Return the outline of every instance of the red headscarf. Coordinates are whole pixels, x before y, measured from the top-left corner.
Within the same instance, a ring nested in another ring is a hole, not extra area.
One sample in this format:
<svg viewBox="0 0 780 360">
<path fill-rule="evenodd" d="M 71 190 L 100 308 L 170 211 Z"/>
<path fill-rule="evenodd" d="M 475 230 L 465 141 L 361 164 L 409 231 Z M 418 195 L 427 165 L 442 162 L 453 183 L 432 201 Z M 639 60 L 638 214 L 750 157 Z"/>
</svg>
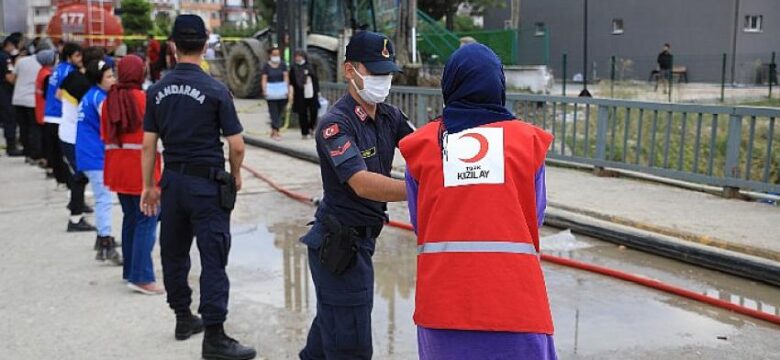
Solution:
<svg viewBox="0 0 780 360">
<path fill-rule="evenodd" d="M 135 55 L 129 55 L 122 58 L 117 64 L 118 76 L 118 82 L 109 90 L 106 100 L 106 109 L 108 113 L 107 129 L 106 133 L 109 137 L 109 143 L 121 144 L 120 135 L 136 132 L 143 123 L 143 114 L 136 103 L 135 98 L 131 93 L 135 90 L 141 90 L 145 75 L 145 68 L 143 60 L 139 57 Z"/>
</svg>

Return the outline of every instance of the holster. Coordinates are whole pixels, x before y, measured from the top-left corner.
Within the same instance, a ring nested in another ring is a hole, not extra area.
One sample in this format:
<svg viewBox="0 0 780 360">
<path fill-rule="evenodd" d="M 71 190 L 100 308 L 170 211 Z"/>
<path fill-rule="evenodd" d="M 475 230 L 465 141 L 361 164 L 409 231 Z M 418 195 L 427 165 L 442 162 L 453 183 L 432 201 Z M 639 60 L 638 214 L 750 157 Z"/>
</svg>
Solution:
<svg viewBox="0 0 780 360">
<path fill-rule="evenodd" d="M 215 175 L 215 179 L 219 185 L 219 194 L 220 206 L 224 209 L 229 211 L 234 209 L 237 195 L 237 191 L 235 179 L 231 174 L 223 170 L 219 169 Z"/>
<path fill-rule="evenodd" d="M 322 265 L 328 270 L 337 275 L 340 275 L 344 273 L 356 264 L 356 260 L 358 247 L 358 237 L 354 229 L 343 225 L 337 220 L 335 216 L 327 215 L 323 221 L 328 230 L 319 251 L 319 258 Z"/>
</svg>

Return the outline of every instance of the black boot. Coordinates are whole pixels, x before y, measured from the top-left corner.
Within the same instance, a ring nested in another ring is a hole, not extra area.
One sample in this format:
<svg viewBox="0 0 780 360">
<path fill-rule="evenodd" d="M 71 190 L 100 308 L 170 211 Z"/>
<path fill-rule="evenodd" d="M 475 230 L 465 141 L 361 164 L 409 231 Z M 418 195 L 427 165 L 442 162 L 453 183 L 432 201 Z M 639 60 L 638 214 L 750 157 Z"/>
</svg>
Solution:
<svg viewBox="0 0 780 360">
<path fill-rule="evenodd" d="M 7 156 L 12 157 L 19 157 L 24 156 L 24 152 L 16 147 L 15 145 L 11 145 L 7 147 L 6 152 Z"/>
<path fill-rule="evenodd" d="M 68 232 L 86 232 L 95 231 L 96 229 L 93 225 L 89 224 L 83 216 L 79 221 L 80 222 L 75 223 L 71 221 L 68 222 L 67 231 Z"/>
<path fill-rule="evenodd" d="M 95 259 L 101 261 L 109 260 L 118 266 L 121 266 L 123 263 L 121 255 L 116 251 L 116 244 L 114 238 L 110 236 L 98 236 L 99 246 Z"/>
<path fill-rule="evenodd" d="M 202 348 L 202 358 L 209 360 L 249 360 L 256 358 L 256 352 L 254 348 L 242 345 L 237 341 L 231 338 L 225 334 L 222 325 L 217 325 L 213 326 L 207 326 Z"/>
<path fill-rule="evenodd" d="M 197 334 L 203 331 L 203 322 L 201 318 L 188 312 L 184 314 L 177 314 L 176 319 L 175 338 L 178 340 L 184 340 L 188 339 L 191 335 Z"/>
</svg>

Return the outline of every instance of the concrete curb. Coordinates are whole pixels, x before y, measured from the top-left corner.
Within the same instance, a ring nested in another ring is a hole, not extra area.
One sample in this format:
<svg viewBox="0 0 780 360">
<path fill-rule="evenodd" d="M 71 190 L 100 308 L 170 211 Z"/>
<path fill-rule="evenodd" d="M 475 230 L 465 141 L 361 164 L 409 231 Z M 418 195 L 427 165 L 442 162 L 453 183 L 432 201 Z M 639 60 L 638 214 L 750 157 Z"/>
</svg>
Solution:
<svg viewBox="0 0 780 360">
<path fill-rule="evenodd" d="M 780 262 L 731 250 L 693 242 L 682 237 L 670 236 L 672 234 L 660 234 L 585 215 L 588 211 L 564 210 L 550 205 L 546 214 L 545 223 L 556 228 L 568 228 L 576 232 L 617 244 L 699 266 L 774 285 L 780 287 Z M 319 163 L 319 159 L 315 151 L 307 151 L 284 146 L 280 142 L 267 140 L 245 135 L 244 139 L 247 144 L 283 154 L 312 163 Z M 394 171 L 392 175 L 396 178 L 404 178 L 402 173 Z"/>
</svg>

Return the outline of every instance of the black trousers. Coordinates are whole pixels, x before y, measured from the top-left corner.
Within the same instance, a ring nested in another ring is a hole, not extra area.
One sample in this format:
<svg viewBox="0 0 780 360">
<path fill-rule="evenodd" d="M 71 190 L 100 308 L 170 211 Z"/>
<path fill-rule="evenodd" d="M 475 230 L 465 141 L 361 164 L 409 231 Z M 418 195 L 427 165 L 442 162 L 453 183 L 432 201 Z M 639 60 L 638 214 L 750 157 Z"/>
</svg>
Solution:
<svg viewBox="0 0 780 360">
<path fill-rule="evenodd" d="M 0 83 L 0 120 L 2 120 L 7 151 L 16 148 L 17 136 L 17 124 L 12 104 L 12 88 L 9 89 L 6 85 Z"/>
<path fill-rule="evenodd" d="M 318 110 L 318 99 L 316 97 L 309 99 L 304 99 L 304 107 L 297 112 L 300 125 L 301 133 L 303 136 L 307 136 L 313 131 L 316 126 Z"/>
<path fill-rule="evenodd" d="M 75 145 L 61 141 L 60 142 L 65 163 L 69 173 L 68 186 L 70 190 L 70 201 L 67 208 L 71 210 L 71 216 L 81 215 L 85 206 L 84 197 L 85 188 L 88 183 L 88 177 L 82 172 L 77 170 L 75 152 Z"/>
<path fill-rule="evenodd" d="M 279 130 L 283 125 L 284 120 L 282 117 L 288 102 L 285 98 L 284 100 L 267 100 L 269 111 L 271 118 L 271 126 L 273 130 Z"/>
<path fill-rule="evenodd" d="M 23 106 L 15 106 L 15 112 L 16 118 L 20 131 L 20 141 L 23 147 L 23 152 L 24 156 L 34 159 L 38 159 L 42 158 L 42 143 L 40 125 L 38 125 L 35 119 L 35 108 Z"/>
<path fill-rule="evenodd" d="M 59 124 L 51 123 L 44 123 L 43 149 L 44 157 L 46 158 L 48 168 L 52 170 L 57 182 L 61 184 L 66 184 L 69 179 L 69 171 L 63 160 L 63 155 L 58 134 Z"/>
<path fill-rule="evenodd" d="M 226 269 L 231 244 L 230 225 L 230 211 L 224 209 L 220 206 L 219 195 L 219 184 L 212 180 L 180 174 L 169 170 L 165 170 L 160 183 L 161 189 L 160 242 L 163 277 L 169 305 L 177 314 L 190 312 L 192 291 L 188 283 L 191 262 L 190 253 L 194 236 L 199 250 L 201 267 L 200 282 L 200 299 L 199 310 L 205 325 L 218 325 L 225 321 L 228 311 L 228 302 L 230 285 Z"/>
</svg>

